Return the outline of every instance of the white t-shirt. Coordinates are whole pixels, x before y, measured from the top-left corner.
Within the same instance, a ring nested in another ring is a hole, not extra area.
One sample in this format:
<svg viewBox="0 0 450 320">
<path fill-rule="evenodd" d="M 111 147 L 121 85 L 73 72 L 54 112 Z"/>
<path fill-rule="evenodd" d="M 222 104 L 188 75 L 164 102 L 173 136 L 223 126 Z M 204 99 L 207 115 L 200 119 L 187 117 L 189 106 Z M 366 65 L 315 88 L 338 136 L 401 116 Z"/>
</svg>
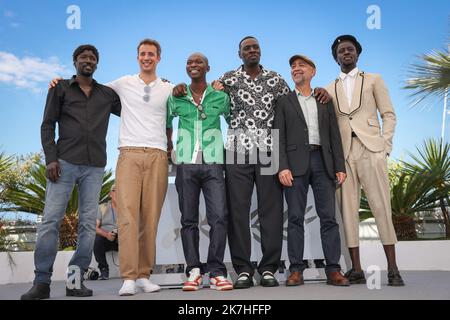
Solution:
<svg viewBox="0 0 450 320">
<path fill-rule="evenodd" d="M 119 147 L 147 147 L 156 148 L 167 152 L 166 120 L 167 116 L 167 101 L 172 92 L 174 85 L 170 83 L 164 82 L 159 78 L 147 85 L 137 74 L 125 76 L 107 84 L 111 88 L 119 95 L 122 106 L 119 136 Z"/>
</svg>

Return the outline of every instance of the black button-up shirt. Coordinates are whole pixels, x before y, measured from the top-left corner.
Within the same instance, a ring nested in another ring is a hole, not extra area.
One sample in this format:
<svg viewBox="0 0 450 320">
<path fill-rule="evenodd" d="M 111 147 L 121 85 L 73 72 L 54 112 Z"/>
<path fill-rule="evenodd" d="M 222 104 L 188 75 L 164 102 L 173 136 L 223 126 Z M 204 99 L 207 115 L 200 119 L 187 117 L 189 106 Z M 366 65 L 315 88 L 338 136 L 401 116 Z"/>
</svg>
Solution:
<svg viewBox="0 0 450 320">
<path fill-rule="evenodd" d="M 111 112 L 120 117 L 121 107 L 120 99 L 113 89 L 97 83 L 94 79 L 91 95 L 87 97 L 81 89 L 74 76 L 69 80 L 61 80 L 56 87 L 49 90 L 47 98 L 41 130 L 41 138 L 46 160 L 46 164 L 61 159 L 73 164 L 101 167 L 106 166 L 106 135 Z M 55 144 L 55 126 L 58 122 L 58 140 Z"/>
<path fill-rule="evenodd" d="M 224 86 L 224 91 L 229 94 L 231 101 L 231 111 L 230 124 L 227 136 L 227 141 L 226 148 L 241 153 L 248 154 L 252 149 L 257 148 L 262 151 L 270 151 L 273 143 L 270 130 L 272 129 L 276 102 L 279 97 L 288 94 L 290 91 L 289 87 L 283 78 L 278 73 L 266 69 L 261 66 L 261 73 L 254 80 L 245 72 L 244 66 L 240 66 L 237 70 L 231 71 L 223 75 L 220 79 Z"/>
</svg>

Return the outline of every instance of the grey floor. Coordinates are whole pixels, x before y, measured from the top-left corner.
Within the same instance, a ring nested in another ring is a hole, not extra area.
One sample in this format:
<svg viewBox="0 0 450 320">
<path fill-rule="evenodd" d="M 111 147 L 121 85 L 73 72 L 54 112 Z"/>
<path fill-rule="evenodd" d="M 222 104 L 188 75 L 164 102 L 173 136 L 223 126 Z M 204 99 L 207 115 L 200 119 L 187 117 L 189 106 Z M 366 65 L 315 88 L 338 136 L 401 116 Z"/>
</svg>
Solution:
<svg viewBox="0 0 450 320">
<path fill-rule="evenodd" d="M 426 300 L 431 299 L 435 300 L 450 299 L 450 272 L 444 271 L 403 271 L 402 275 L 406 283 L 405 287 L 387 287 L 387 273 L 381 272 L 381 288 L 371 290 L 365 285 L 355 285 L 348 287 L 335 287 L 327 285 L 323 281 L 307 282 L 304 286 L 294 287 L 285 287 L 282 282 L 279 287 L 267 288 L 256 286 L 250 289 L 219 292 L 205 287 L 196 292 L 184 292 L 177 288 L 169 288 L 165 287 L 158 293 L 140 293 L 131 297 L 118 297 L 118 291 L 122 283 L 121 279 L 112 279 L 105 281 L 85 281 L 86 286 L 94 290 L 94 296 L 86 299 L 105 300 L 336 300 L 386 300 L 408 300 L 413 299 Z M 20 295 L 28 290 L 32 284 L 22 284 L 0 285 L 0 300 L 14 300 L 19 299 Z M 66 298 L 64 282 L 54 282 L 51 287 L 51 299 L 64 300 L 72 300 L 77 298 Z"/>
</svg>

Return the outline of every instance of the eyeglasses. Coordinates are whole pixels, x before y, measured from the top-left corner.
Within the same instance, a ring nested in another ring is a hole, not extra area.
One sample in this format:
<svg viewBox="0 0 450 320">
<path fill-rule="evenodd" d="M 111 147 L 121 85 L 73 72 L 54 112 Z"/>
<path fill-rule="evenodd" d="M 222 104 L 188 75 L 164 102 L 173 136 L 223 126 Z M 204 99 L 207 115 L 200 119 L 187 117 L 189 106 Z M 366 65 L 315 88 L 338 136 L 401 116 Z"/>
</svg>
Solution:
<svg viewBox="0 0 450 320">
<path fill-rule="evenodd" d="M 148 85 L 147 84 L 144 88 L 145 95 L 143 97 L 144 102 L 149 102 L 150 100 L 150 96 L 149 94 L 151 90 L 151 87 Z"/>
<path fill-rule="evenodd" d="M 205 113 L 202 105 L 200 104 L 196 106 L 198 107 L 197 108 L 200 113 L 199 118 L 199 120 L 205 120 L 207 119 L 207 115 Z"/>
</svg>

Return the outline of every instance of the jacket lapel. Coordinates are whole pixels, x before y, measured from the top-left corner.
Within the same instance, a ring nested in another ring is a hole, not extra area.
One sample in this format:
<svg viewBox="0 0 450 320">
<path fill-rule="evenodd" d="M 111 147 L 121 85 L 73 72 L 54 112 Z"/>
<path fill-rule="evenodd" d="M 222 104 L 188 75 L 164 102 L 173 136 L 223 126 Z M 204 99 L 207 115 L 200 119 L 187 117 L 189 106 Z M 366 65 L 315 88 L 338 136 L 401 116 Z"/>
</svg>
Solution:
<svg viewBox="0 0 450 320">
<path fill-rule="evenodd" d="M 289 94 L 288 99 L 290 100 L 292 108 L 296 111 L 300 118 L 306 126 L 306 120 L 302 110 L 299 102 L 298 99 L 296 91 L 294 90 Z"/>
<path fill-rule="evenodd" d="M 361 97 L 362 99 L 362 94 L 363 76 L 361 72 L 359 72 L 356 79 L 355 86 L 353 92 L 352 101 L 350 109 L 350 113 L 354 111 L 360 107 Z"/>
<path fill-rule="evenodd" d="M 326 105 L 322 104 L 318 101 L 316 100 L 318 119 L 319 133 L 321 132 L 323 116 L 326 109 Z"/>
<path fill-rule="evenodd" d="M 336 97 L 337 99 L 339 112 L 345 114 L 350 114 L 350 108 L 346 94 L 345 95 L 342 79 L 338 78 L 335 85 L 336 89 Z"/>
</svg>

